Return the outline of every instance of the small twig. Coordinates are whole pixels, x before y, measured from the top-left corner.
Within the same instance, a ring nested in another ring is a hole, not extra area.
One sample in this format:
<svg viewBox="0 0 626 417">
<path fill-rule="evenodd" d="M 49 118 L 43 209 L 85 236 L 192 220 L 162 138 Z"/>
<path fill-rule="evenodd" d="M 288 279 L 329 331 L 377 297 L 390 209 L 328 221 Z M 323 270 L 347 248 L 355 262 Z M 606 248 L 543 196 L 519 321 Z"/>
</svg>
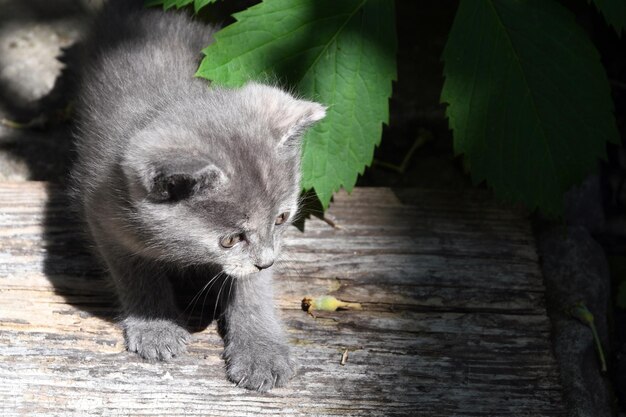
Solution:
<svg viewBox="0 0 626 417">
<path fill-rule="evenodd" d="M 64 108 L 57 109 L 50 113 L 43 113 L 25 122 L 19 122 L 4 118 L 0 119 L 0 124 L 13 129 L 43 129 L 49 125 L 64 122 L 70 119 L 73 111 L 73 103 L 69 102 Z"/>
<path fill-rule="evenodd" d="M 603 350 L 594 322 L 594 316 L 582 302 L 578 302 L 572 306 L 569 310 L 569 314 L 583 323 L 589 326 L 592 332 L 592 334 L 601 363 L 601 372 L 606 374 L 607 370 L 607 366 Z"/>
<path fill-rule="evenodd" d="M 23 123 L 8 119 L 0 119 L 0 124 L 13 129 L 28 129 L 42 126 L 43 122 L 41 117 L 37 117 L 35 118 Z"/>
<path fill-rule="evenodd" d="M 383 161 L 374 158 L 373 162 L 376 166 L 390 170 L 401 174 L 403 173 L 401 170 L 401 166 Z"/>
<path fill-rule="evenodd" d="M 340 362 L 340 365 L 345 366 L 346 363 L 348 358 L 348 349 L 345 349 L 342 354 Z"/>
<path fill-rule="evenodd" d="M 336 219 L 335 217 L 327 213 L 320 217 L 320 219 L 332 227 L 336 229 L 343 229 L 343 227 L 337 223 Z"/>
<path fill-rule="evenodd" d="M 421 130 L 418 135 L 413 144 L 399 165 L 394 164 L 387 162 L 374 159 L 373 163 L 379 166 L 396 172 L 402 174 L 404 174 L 415 152 L 426 143 L 432 139 L 432 135 L 429 131 Z"/>
<path fill-rule="evenodd" d="M 601 363 L 601 370 L 602 374 L 607 372 L 607 368 L 606 361 L 604 354 L 597 331 L 595 325 L 591 322 L 590 326 L 595 343 L 599 356 Z"/>
</svg>

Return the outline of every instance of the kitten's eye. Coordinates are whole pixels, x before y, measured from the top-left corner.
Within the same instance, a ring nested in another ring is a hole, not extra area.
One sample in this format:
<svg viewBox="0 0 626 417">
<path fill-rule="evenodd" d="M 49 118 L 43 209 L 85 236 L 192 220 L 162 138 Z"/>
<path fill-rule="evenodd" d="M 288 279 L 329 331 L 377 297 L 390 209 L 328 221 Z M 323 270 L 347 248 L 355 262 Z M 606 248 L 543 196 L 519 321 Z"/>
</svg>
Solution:
<svg viewBox="0 0 626 417">
<path fill-rule="evenodd" d="M 289 217 L 290 212 L 285 212 L 276 217 L 275 224 L 276 225 L 280 225 L 284 223 Z"/>
<path fill-rule="evenodd" d="M 242 240 L 242 235 L 232 235 L 224 237 L 220 240 L 220 245 L 224 248 L 231 248 L 236 245 L 236 244 Z"/>
</svg>

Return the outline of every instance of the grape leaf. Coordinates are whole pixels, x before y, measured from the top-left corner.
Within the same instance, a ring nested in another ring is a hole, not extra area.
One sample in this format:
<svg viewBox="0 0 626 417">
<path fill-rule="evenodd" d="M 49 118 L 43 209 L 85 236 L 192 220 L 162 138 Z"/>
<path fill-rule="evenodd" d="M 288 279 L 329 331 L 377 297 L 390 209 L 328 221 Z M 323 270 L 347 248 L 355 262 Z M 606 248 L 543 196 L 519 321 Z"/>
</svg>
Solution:
<svg viewBox="0 0 626 417">
<path fill-rule="evenodd" d="M 593 0 L 596 7 L 603 15 L 608 24 L 612 26 L 620 36 L 626 28 L 626 0 Z M 592 0 L 587 0 L 591 2 Z"/>
<path fill-rule="evenodd" d="M 454 137 L 455 152 L 464 154 L 475 182 L 487 181 L 499 196 L 509 200 L 523 201 L 531 208 L 540 207 L 547 215 L 558 216 L 562 211 L 563 193 L 597 167 L 599 158 L 606 157 L 606 142 L 619 142 L 608 82 L 597 51 L 567 9 L 553 0 L 461 0 L 443 56 L 445 81 L 441 101 L 449 104 L 446 111 Z"/>
<path fill-rule="evenodd" d="M 193 3 L 195 13 L 198 13 L 199 10 L 207 5 L 218 0 L 146 0 L 144 3 L 145 7 L 150 7 L 160 5 L 162 5 L 164 10 L 167 10 L 173 7 L 179 9 Z"/>
<path fill-rule="evenodd" d="M 215 34 L 215 42 L 203 51 L 205 55 L 197 75 L 227 86 L 238 86 L 251 79 L 278 79 L 298 88 L 299 93 L 328 106 L 327 117 L 307 133 L 303 140 L 303 175 L 302 186 L 306 189 L 314 189 L 324 208 L 328 206 L 333 192 L 342 187 L 351 191 L 359 174 L 371 163 L 375 147 L 380 141 L 383 122 L 388 123 L 388 99 L 391 93 L 392 81 L 396 77 L 395 60 L 396 45 L 393 2 L 388 0 L 268 0 L 235 15 L 237 22 Z"/>
<path fill-rule="evenodd" d="M 197 13 L 204 7 L 211 3 L 213 3 L 217 0 L 194 0 L 194 12 Z"/>
</svg>

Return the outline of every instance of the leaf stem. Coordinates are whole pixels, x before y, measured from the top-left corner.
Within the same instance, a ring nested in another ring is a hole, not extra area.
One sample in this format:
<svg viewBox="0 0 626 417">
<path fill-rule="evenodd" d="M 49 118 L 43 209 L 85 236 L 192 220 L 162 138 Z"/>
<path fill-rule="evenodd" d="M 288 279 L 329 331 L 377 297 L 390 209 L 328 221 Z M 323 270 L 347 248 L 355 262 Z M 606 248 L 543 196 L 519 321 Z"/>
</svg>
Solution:
<svg viewBox="0 0 626 417">
<path fill-rule="evenodd" d="M 601 364 L 601 372 L 606 374 L 607 370 L 606 362 L 603 350 L 595 325 L 595 320 L 593 315 L 586 306 L 583 302 L 577 302 L 569 308 L 569 312 L 570 316 L 577 319 L 584 324 L 585 324 L 591 329 L 593 338 L 597 349 Z"/>
<path fill-rule="evenodd" d="M 602 346 L 594 323 L 593 322 L 589 324 L 589 325 L 591 329 L 592 333 L 596 346 L 600 358 L 601 366 L 601 370 L 602 374 L 607 372 L 607 367 L 605 358 Z"/>
<path fill-rule="evenodd" d="M 398 165 L 383 161 L 374 159 L 374 164 L 381 167 L 394 171 L 401 174 L 404 174 L 415 152 L 426 143 L 432 139 L 432 135 L 429 131 L 421 130 L 418 135 L 411 147 L 403 159 L 400 165 Z"/>
</svg>

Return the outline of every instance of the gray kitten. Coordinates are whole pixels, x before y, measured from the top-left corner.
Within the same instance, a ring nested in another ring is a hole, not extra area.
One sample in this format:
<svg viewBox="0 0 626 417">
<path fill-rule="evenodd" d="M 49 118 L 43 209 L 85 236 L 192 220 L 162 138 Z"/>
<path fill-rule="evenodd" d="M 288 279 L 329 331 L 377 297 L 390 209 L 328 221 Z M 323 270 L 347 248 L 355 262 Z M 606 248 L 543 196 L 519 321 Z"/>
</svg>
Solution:
<svg viewBox="0 0 626 417">
<path fill-rule="evenodd" d="M 111 0 L 97 18 L 91 39 L 87 39 L 77 101 L 77 160 L 72 175 L 76 199 L 98 251 L 106 263 L 123 309 L 123 326 L 127 348 L 145 358 L 167 360 L 183 352 L 190 335 L 181 322 L 182 312 L 176 305 L 173 285 L 190 275 L 203 277 L 205 291 L 212 292 L 216 303 L 213 309 L 225 342 L 224 356 L 229 379 L 244 387 L 261 391 L 284 385 L 295 373 L 295 365 L 272 303 L 272 265 L 280 249 L 281 237 L 298 210 L 300 167 L 300 138 L 305 129 L 325 116 L 325 109 L 321 104 L 297 99 L 275 87 L 251 83 L 239 89 L 209 88 L 206 81 L 193 77 L 200 58 L 199 51 L 210 42 L 215 29 L 191 20 L 185 14 L 142 9 L 140 2 Z"/>
</svg>

